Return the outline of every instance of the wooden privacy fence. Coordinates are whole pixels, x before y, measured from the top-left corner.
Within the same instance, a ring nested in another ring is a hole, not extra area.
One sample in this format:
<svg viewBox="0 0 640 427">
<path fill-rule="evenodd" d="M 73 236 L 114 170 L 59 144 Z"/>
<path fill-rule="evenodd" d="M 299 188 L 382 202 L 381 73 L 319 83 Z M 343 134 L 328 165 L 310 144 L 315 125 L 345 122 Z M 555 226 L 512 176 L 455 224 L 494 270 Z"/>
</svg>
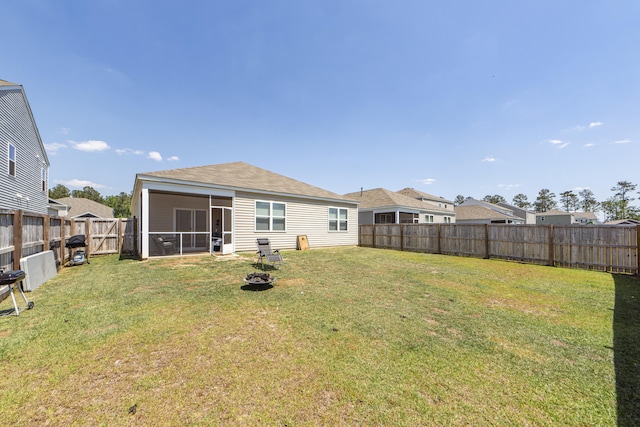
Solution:
<svg viewBox="0 0 640 427">
<path fill-rule="evenodd" d="M 498 225 L 476 224 L 377 224 L 359 226 L 359 245 L 365 247 L 383 248 L 407 251 L 511 260 L 528 263 L 622 273 L 640 274 L 640 261 L 638 253 L 640 245 L 640 226 L 574 225 Z"/>
<path fill-rule="evenodd" d="M 64 247 L 66 240 L 73 235 L 81 234 L 85 235 L 87 255 L 136 253 L 136 224 L 135 219 L 123 218 L 92 218 L 70 219 L 20 211 L 0 210 L 0 269 L 19 269 L 20 258 L 48 250 L 54 251 L 56 261 L 64 265 L 71 255 L 69 249 Z"/>
</svg>

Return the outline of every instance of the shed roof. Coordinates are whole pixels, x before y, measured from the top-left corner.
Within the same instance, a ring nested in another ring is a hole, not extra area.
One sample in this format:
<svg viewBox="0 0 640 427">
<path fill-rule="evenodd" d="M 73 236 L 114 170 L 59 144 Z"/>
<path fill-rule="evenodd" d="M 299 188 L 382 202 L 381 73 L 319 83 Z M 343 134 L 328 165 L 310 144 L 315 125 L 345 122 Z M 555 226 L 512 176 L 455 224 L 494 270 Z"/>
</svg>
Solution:
<svg viewBox="0 0 640 427">
<path fill-rule="evenodd" d="M 150 172 L 137 174 L 136 179 L 159 179 L 165 181 L 179 182 L 184 184 L 195 183 L 210 185 L 221 188 L 274 193 L 322 199 L 345 201 L 353 201 L 341 195 L 243 162 L 228 163 Z"/>
</svg>

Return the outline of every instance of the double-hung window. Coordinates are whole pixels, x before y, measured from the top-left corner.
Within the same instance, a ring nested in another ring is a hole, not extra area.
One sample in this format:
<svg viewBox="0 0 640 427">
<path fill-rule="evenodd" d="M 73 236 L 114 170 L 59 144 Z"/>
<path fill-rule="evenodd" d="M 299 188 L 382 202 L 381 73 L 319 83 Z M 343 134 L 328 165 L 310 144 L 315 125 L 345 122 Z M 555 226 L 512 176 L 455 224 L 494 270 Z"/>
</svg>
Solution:
<svg viewBox="0 0 640 427">
<path fill-rule="evenodd" d="M 329 231 L 337 231 L 346 232 L 348 229 L 348 210 L 345 208 L 334 208 L 330 207 L 328 213 L 329 221 L 328 225 L 329 227 Z"/>
<path fill-rule="evenodd" d="M 14 144 L 8 143 L 8 174 L 15 177 L 16 175 L 16 149 Z"/>
<path fill-rule="evenodd" d="M 286 231 L 286 204 L 277 202 L 261 201 L 256 201 L 255 208 L 255 231 Z"/>
</svg>

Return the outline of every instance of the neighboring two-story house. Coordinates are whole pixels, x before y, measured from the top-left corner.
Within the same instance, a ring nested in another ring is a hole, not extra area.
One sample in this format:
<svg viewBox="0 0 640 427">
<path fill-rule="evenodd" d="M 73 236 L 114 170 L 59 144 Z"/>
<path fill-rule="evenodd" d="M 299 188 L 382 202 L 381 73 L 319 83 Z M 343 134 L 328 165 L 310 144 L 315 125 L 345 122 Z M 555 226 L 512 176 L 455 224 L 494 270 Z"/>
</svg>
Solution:
<svg viewBox="0 0 640 427">
<path fill-rule="evenodd" d="M 22 85 L 0 80 L 0 209 L 21 210 L 43 214 L 48 214 L 48 176 L 50 164 Z"/>
</svg>

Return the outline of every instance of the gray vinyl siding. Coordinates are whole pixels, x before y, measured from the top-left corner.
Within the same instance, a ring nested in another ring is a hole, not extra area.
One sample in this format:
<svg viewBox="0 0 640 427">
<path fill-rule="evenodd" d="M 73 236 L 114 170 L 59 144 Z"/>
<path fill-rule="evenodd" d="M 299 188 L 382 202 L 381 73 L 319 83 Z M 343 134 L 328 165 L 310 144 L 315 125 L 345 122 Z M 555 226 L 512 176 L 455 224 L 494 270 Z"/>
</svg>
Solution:
<svg viewBox="0 0 640 427">
<path fill-rule="evenodd" d="M 41 170 L 43 166 L 48 173 L 49 164 L 36 127 L 22 89 L 16 87 L 0 89 L 0 209 L 16 209 L 43 214 L 47 214 L 48 196 L 48 189 L 42 190 Z M 16 151 L 16 172 L 15 177 L 8 174 L 8 143 L 14 144 Z"/>
<path fill-rule="evenodd" d="M 237 192 L 234 205 L 235 227 L 235 248 L 237 252 L 256 251 L 256 238 L 261 237 L 269 238 L 273 248 L 286 249 L 297 249 L 297 235 L 306 235 L 311 248 L 349 245 L 358 245 L 358 215 L 356 205 L 351 203 L 333 203 L 325 201 L 318 201 L 299 198 L 278 196 L 270 196 L 241 192 Z M 286 231 L 255 231 L 255 200 L 286 203 Z M 328 227 L 328 207 L 348 208 L 348 232 L 329 232 Z"/>
</svg>

